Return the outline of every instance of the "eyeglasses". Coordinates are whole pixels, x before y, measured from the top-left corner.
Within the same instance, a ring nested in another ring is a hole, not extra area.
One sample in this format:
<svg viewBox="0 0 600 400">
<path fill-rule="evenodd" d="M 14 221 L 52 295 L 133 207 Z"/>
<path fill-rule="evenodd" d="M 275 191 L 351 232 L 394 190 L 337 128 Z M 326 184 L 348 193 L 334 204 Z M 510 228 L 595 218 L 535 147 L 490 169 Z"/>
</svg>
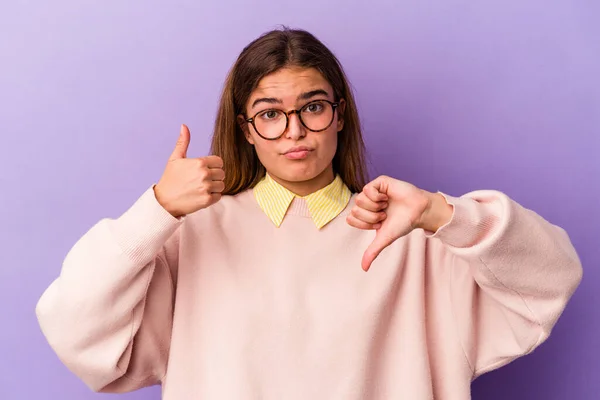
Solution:
<svg viewBox="0 0 600 400">
<path fill-rule="evenodd" d="M 256 114 L 251 118 L 246 119 L 246 122 L 251 123 L 259 136 L 266 140 L 275 140 L 280 138 L 288 128 L 290 115 L 295 113 L 304 127 L 313 132 L 320 132 L 329 128 L 333 122 L 336 110 L 340 102 L 331 102 L 327 100 L 316 100 L 308 103 L 299 109 L 295 110 L 285 111 L 273 108 L 261 111 Z"/>
</svg>

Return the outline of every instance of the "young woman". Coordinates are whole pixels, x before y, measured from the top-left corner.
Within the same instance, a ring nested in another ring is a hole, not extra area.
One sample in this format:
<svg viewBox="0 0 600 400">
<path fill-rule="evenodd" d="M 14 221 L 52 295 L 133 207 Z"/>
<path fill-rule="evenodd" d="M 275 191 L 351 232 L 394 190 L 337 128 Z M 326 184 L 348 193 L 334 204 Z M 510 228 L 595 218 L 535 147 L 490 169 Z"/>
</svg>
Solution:
<svg viewBox="0 0 600 400">
<path fill-rule="evenodd" d="M 362 139 L 356 106 L 343 71 L 335 56 L 310 33 L 284 29 L 265 34 L 245 47 L 227 78 L 216 121 L 211 157 L 187 158 L 190 133 L 185 125 L 161 179 L 119 218 L 101 220 L 77 242 L 66 257 L 61 274 L 44 293 L 36 309 L 43 333 L 62 361 L 94 391 L 123 392 L 161 383 L 164 400 L 203 399 L 469 399 L 471 380 L 530 352 L 545 341 L 583 275 L 579 260 L 565 232 L 496 191 L 477 191 L 458 197 L 424 191 L 408 183 L 384 175 L 366 184 Z"/>
</svg>

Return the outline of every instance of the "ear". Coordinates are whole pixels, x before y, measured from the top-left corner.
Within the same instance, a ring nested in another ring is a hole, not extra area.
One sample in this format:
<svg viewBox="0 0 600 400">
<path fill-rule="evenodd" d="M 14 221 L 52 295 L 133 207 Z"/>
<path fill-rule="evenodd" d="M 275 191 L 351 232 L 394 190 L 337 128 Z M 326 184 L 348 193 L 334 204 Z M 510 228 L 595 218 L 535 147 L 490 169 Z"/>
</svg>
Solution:
<svg viewBox="0 0 600 400">
<path fill-rule="evenodd" d="M 254 140 L 251 135 L 249 127 L 245 117 L 241 114 L 237 116 L 237 121 L 247 141 L 252 145 L 254 145 Z"/>
<path fill-rule="evenodd" d="M 339 102 L 338 110 L 337 127 L 337 131 L 339 132 L 343 129 L 344 125 L 344 119 L 346 104 L 345 99 L 341 98 Z"/>
</svg>

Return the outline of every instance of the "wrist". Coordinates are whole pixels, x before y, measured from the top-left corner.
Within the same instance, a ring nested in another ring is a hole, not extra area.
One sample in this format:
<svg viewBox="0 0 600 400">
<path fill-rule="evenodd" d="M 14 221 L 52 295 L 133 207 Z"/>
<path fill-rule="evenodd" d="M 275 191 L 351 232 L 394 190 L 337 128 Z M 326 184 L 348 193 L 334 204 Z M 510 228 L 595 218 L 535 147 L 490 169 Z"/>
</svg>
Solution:
<svg viewBox="0 0 600 400">
<path fill-rule="evenodd" d="M 433 193 L 425 191 L 425 194 L 428 200 L 428 204 L 421 216 L 418 226 L 418 228 L 434 233 L 443 226 L 451 221 L 453 213 L 453 207 L 447 203 L 445 197 L 439 193 Z"/>
<path fill-rule="evenodd" d="M 153 189 L 155 197 L 158 203 L 168 212 L 175 218 L 180 218 L 178 217 L 182 216 L 170 208 L 168 203 L 164 198 L 158 184 L 154 185 Z"/>
</svg>

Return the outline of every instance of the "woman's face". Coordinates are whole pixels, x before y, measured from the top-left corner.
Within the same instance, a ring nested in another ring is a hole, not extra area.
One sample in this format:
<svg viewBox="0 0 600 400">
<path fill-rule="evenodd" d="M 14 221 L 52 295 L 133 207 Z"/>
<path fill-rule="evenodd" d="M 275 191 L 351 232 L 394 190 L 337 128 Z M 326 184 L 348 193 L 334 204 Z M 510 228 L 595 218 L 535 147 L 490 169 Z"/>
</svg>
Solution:
<svg viewBox="0 0 600 400">
<path fill-rule="evenodd" d="M 329 119 L 326 115 L 328 104 L 317 100 L 335 101 L 333 90 L 330 84 L 315 68 L 284 68 L 263 78 L 251 95 L 246 105 L 246 115 L 250 118 L 255 117 L 255 124 L 263 136 L 277 136 L 277 133 L 283 131 L 283 135 L 275 140 L 267 140 L 260 136 L 251 123 L 244 123 L 244 118 L 240 116 L 239 120 L 243 127 L 247 139 L 255 148 L 259 159 L 271 176 L 280 183 L 301 191 L 311 192 L 325 186 L 334 179 L 332 163 L 337 147 L 338 133 L 343 127 L 343 119 L 338 117 L 344 110 L 344 101 L 340 99 L 340 106 Z M 302 116 L 305 123 L 313 129 L 322 129 L 332 119 L 332 123 L 323 131 L 313 132 L 303 125 L 296 113 L 289 115 L 289 122 L 285 130 L 285 116 L 279 112 L 266 110 L 281 110 L 285 112 L 302 109 Z"/>
</svg>

